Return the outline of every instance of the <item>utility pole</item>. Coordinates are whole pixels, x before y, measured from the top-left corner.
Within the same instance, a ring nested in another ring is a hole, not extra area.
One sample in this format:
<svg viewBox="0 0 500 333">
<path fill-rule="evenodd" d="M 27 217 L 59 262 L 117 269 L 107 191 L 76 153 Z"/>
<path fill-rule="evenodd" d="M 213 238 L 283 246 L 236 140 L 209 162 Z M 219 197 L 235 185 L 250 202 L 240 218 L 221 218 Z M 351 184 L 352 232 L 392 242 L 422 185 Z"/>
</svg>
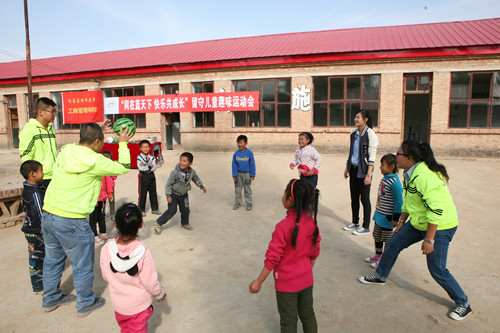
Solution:
<svg viewBox="0 0 500 333">
<path fill-rule="evenodd" d="M 24 0 L 24 13 L 25 19 L 26 41 L 26 56 L 27 74 L 28 96 L 28 106 L 27 104 L 29 118 L 35 118 L 33 103 L 32 83 L 31 66 L 30 44 L 29 31 L 28 9 L 28 5 L 27 0 Z"/>
</svg>

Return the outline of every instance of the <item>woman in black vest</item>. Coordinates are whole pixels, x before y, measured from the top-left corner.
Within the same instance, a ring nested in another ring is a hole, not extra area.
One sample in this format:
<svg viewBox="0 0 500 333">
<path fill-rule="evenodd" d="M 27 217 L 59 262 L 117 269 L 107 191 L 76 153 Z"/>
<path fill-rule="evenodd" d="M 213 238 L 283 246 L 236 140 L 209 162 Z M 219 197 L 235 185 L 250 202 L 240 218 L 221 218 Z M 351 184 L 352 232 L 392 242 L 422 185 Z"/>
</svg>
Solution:
<svg viewBox="0 0 500 333">
<path fill-rule="evenodd" d="M 368 111 L 362 109 L 355 114 L 354 123 L 357 128 L 352 131 L 350 135 L 350 146 L 349 155 L 344 173 L 345 180 L 350 177 L 351 208 L 352 210 L 352 223 L 343 228 L 345 230 L 354 230 L 353 235 L 362 235 L 371 233 L 369 228 L 371 216 L 370 190 L 378 142 L 377 136 L 372 129 L 372 124 L 371 117 Z M 362 227 L 359 227 L 359 219 L 360 199 L 363 206 L 363 222 Z"/>
</svg>

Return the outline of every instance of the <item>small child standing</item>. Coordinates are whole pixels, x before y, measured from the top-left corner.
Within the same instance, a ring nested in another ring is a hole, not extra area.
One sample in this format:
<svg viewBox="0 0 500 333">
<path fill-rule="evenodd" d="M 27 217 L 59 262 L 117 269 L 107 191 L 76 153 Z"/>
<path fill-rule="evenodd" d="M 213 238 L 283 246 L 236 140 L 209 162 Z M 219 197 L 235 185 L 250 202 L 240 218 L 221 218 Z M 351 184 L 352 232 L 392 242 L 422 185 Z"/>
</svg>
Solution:
<svg viewBox="0 0 500 333">
<path fill-rule="evenodd" d="M 241 196 L 242 188 L 244 191 L 245 199 L 247 206 L 247 210 L 252 210 L 253 203 L 252 198 L 251 182 L 255 179 L 256 173 L 256 168 L 254 156 L 252 151 L 246 148 L 248 141 L 247 137 L 244 135 L 240 135 L 237 139 L 238 150 L 233 154 L 232 167 L 232 175 L 235 186 L 235 203 L 232 209 L 236 210 L 240 208 L 242 200 L 242 194 Z"/>
<path fill-rule="evenodd" d="M 249 293 L 258 293 L 263 283 L 273 269 L 274 275 L 278 309 L 280 316 L 281 332 L 297 332 L 297 314 L 300 318 L 304 333 L 317 333 L 317 323 L 313 307 L 313 267 L 320 252 L 320 237 L 316 218 L 317 214 L 319 190 L 314 190 L 310 183 L 304 180 L 292 179 L 286 187 L 282 200 L 283 207 L 287 210 L 287 217 L 277 224 L 265 256 L 264 267 L 258 278 L 249 284 Z"/>
<path fill-rule="evenodd" d="M 292 170 L 298 165 L 298 170 L 300 174 L 300 179 L 308 181 L 316 188 L 318 181 L 318 170 L 322 162 L 322 158 L 319 154 L 316 149 L 311 146 L 313 142 L 314 138 L 312 134 L 308 132 L 300 132 L 298 139 L 299 147 L 295 154 L 295 159 L 289 165 Z"/>
<path fill-rule="evenodd" d="M 403 196 L 403 191 L 401 183 L 398 176 L 397 159 L 394 154 L 387 154 L 382 157 L 380 161 L 381 163 L 380 168 L 381 172 L 384 176 L 379 185 L 376 208 L 373 218 L 375 224 L 373 232 L 373 236 L 375 244 L 375 255 L 365 258 L 365 261 L 371 263 L 371 268 L 377 268 L 382 255 L 384 246 L 389 238 L 392 236 L 393 230 L 396 227 L 402 212 Z"/>
<path fill-rule="evenodd" d="M 129 203 L 120 207 L 116 213 L 116 221 L 115 225 L 119 233 L 117 237 L 106 243 L 101 250 L 100 263 L 103 278 L 109 285 L 112 306 L 115 311 L 115 317 L 122 332 L 142 332 L 147 333 L 147 327 L 148 319 L 153 315 L 152 296 L 159 302 L 163 302 L 166 298 L 166 293 L 164 288 L 159 282 L 152 254 L 143 241 L 137 240 L 139 229 L 143 226 L 142 213 L 136 205 Z"/>
<path fill-rule="evenodd" d="M 156 186 L 156 180 L 154 172 L 156 169 L 156 161 L 153 155 L 149 154 L 151 143 L 147 140 L 141 140 L 139 145 L 141 152 L 137 157 L 137 164 L 139 172 L 139 182 L 138 180 L 139 188 L 139 207 L 141 210 L 143 216 L 146 216 L 145 210 L 147 194 L 149 191 L 149 195 L 152 213 L 159 215 L 162 213 L 158 210 L 158 202 Z"/>
<path fill-rule="evenodd" d="M 191 231 L 193 228 L 189 223 L 189 215 L 190 213 L 188 191 L 192 188 L 190 182 L 193 181 L 205 194 L 207 191 L 201 180 L 197 175 L 194 169 L 191 168 L 194 158 L 192 154 L 188 152 L 183 152 L 180 157 L 179 163 L 171 173 L 167 182 L 165 189 L 168 205 L 168 210 L 163 213 L 154 223 L 154 230 L 157 235 L 161 234 L 161 227 L 176 214 L 178 204 L 181 215 L 181 224 L 184 229 Z"/>
<path fill-rule="evenodd" d="M 106 202 L 108 198 L 111 203 L 114 199 L 113 194 L 113 190 L 115 185 L 113 180 L 112 180 L 111 176 L 103 176 L 102 181 L 101 188 L 97 203 L 93 212 L 89 216 L 89 223 L 95 237 L 95 244 L 100 245 L 109 238 L 106 232 L 106 225 L 105 212 Z M 97 223 L 99 226 L 99 234 L 97 231 Z"/>
<path fill-rule="evenodd" d="M 114 185 L 112 196 L 113 196 L 113 200 L 108 200 L 109 204 L 109 207 L 110 219 L 114 221 L 115 209 L 115 202 L 116 198 L 115 193 L 115 187 Z M 113 155 L 110 151 L 107 150 L 102 152 L 102 154 L 106 157 L 112 160 L 113 160 Z M 116 182 L 117 177 L 115 174 L 114 176 L 110 176 L 114 183 L 115 182 Z"/>
<path fill-rule="evenodd" d="M 34 160 L 28 160 L 23 162 L 20 168 L 20 172 L 26 181 L 23 184 L 23 191 L 22 195 L 23 209 L 25 213 L 25 220 L 21 229 L 28 243 L 29 263 L 29 269 L 32 287 L 34 294 L 40 294 L 43 290 L 43 263 L 45 255 L 45 250 L 41 226 L 41 222 L 43 213 L 42 207 L 45 193 L 45 189 L 41 184 L 44 176 L 42 163 Z"/>
</svg>

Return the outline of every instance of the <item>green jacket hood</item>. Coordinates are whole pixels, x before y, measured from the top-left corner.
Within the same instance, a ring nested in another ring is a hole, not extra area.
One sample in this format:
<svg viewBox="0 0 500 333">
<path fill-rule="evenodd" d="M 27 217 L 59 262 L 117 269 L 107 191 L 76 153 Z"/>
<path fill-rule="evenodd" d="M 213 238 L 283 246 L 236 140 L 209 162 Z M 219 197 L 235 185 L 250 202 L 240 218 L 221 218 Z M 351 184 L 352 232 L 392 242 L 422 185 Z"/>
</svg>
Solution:
<svg viewBox="0 0 500 333">
<path fill-rule="evenodd" d="M 65 172 L 72 174 L 76 174 L 85 172 L 91 169 L 95 166 L 98 155 L 90 148 L 85 146 L 81 146 L 77 144 L 68 144 L 63 146 L 60 153 L 64 156 L 64 158 L 61 165 Z"/>
</svg>

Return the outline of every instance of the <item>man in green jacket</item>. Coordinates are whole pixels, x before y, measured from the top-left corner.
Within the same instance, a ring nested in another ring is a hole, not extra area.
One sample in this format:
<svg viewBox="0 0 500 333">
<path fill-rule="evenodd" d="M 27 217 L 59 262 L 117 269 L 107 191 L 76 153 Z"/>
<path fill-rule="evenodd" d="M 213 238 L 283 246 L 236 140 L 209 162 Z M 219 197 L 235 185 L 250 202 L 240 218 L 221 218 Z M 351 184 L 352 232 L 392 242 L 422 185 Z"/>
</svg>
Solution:
<svg viewBox="0 0 500 333">
<path fill-rule="evenodd" d="M 46 253 L 44 263 L 42 309 L 47 312 L 53 311 L 60 306 L 70 303 L 75 299 L 75 295 L 63 295 L 60 285 L 66 257 L 68 257 L 73 268 L 73 283 L 77 294 L 76 299 L 77 316 L 82 317 L 103 306 L 105 302 L 103 298 L 97 297 L 92 290 L 94 278 L 94 235 L 85 216 L 93 211 L 97 202 L 101 187 L 102 176 L 121 175 L 127 173 L 130 168 L 130 154 L 127 143 L 131 136 L 128 132 L 118 135 L 119 147 L 119 157 L 117 162 L 111 160 L 99 153 L 104 143 L 104 136 L 101 127 L 94 123 L 88 123 L 81 126 L 79 144 L 70 144 L 63 146 L 55 164 L 53 178 L 45 196 L 43 211 L 42 224 Z"/>
<path fill-rule="evenodd" d="M 49 124 L 54 121 L 56 114 L 56 103 L 49 98 L 43 97 L 37 100 L 36 107 L 36 118 L 29 120 L 19 134 L 19 151 L 22 162 L 29 160 L 35 160 L 40 162 L 43 166 L 44 173 L 43 186 L 47 188 L 52 178 L 53 173 L 53 169 L 57 155 L 57 149 L 54 128 Z"/>
</svg>

